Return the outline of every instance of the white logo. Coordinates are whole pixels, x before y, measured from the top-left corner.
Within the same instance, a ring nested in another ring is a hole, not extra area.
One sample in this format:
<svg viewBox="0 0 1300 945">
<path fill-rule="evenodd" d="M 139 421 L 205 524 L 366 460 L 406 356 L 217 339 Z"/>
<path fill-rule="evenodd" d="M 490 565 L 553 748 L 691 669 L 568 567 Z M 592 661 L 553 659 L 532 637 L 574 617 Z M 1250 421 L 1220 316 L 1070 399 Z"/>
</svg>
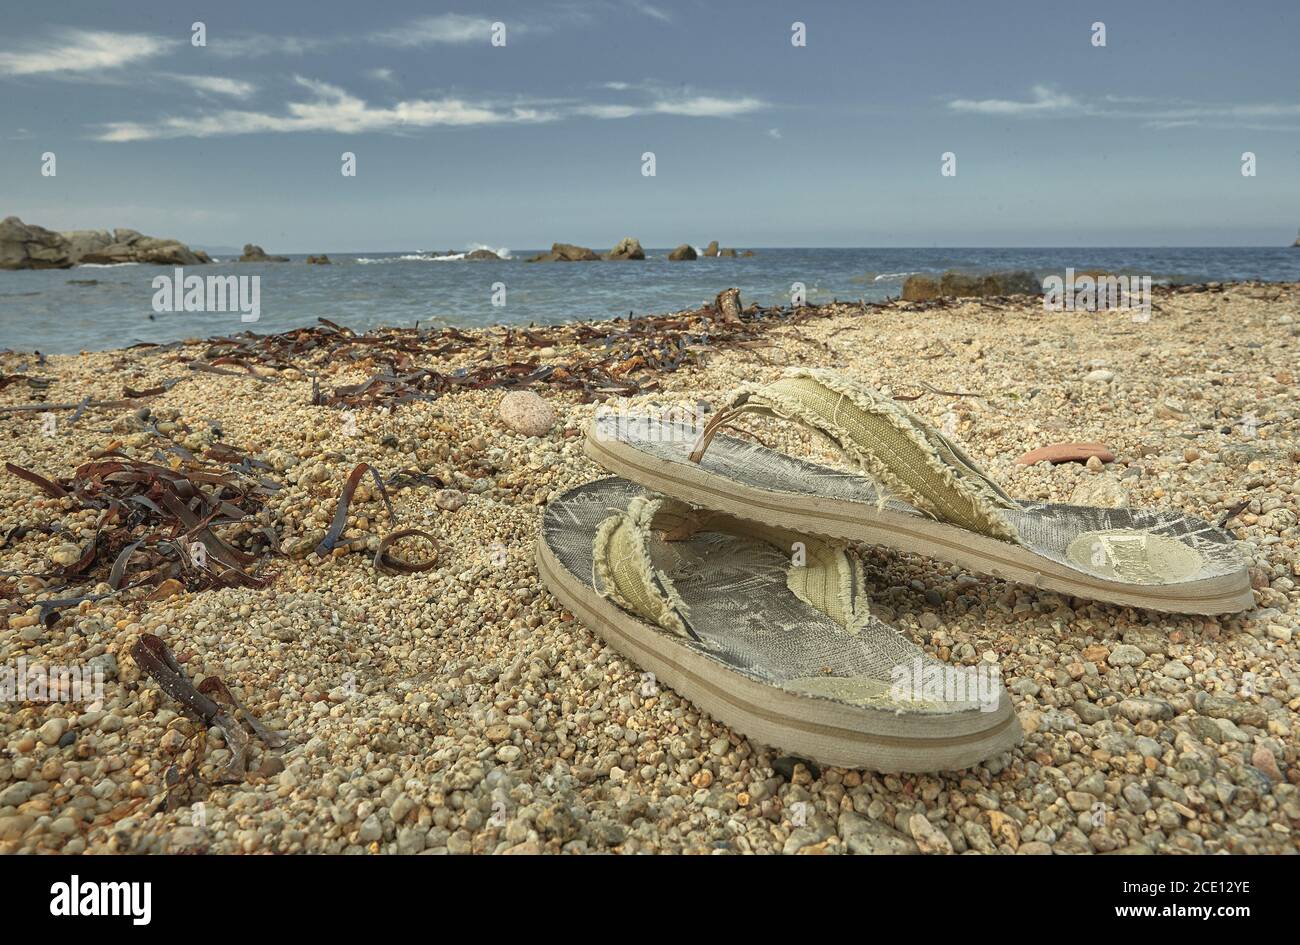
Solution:
<svg viewBox="0 0 1300 945">
<path fill-rule="evenodd" d="M 892 681 L 891 697 L 900 702 L 950 703 L 969 702 L 978 704 L 982 712 L 997 711 L 1001 696 L 1001 671 L 999 666 L 989 663 L 982 663 L 975 667 L 964 667 L 933 663 L 927 664 L 919 655 L 909 662 L 894 666 L 891 672 Z"/>
<path fill-rule="evenodd" d="M 151 284 L 156 291 L 152 299 L 153 310 L 158 313 L 187 312 L 209 312 L 220 313 L 238 311 L 243 322 L 254 322 L 260 319 L 260 276 L 210 275 L 205 278 L 197 275 L 185 276 L 183 268 L 177 267 L 174 276 L 156 275 Z"/>
<path fill-rule="evenodd" d="M 58 882 L 51 886 L 52 899 L 49 912 L 55 916 L 114 916 L 129 915 L 136 926 L 148 925 L 151 920 L 151 900 L 152 884 L 148 882 L 102 882 L 81 884 L 78 875 L 73 874 L 69 883 Z"/>
<path fill-rule="evenodd" d="M 1076 280 L 1074 268 L 1066 268 L 1064 278 L 1054 275 L 1043 278 L 1044 311 L 1130 311 L 1134 322 L 1148 322 L 1151 314 L 1151 276 L 1101 276 L 1081 275 Z"/>
</svg>

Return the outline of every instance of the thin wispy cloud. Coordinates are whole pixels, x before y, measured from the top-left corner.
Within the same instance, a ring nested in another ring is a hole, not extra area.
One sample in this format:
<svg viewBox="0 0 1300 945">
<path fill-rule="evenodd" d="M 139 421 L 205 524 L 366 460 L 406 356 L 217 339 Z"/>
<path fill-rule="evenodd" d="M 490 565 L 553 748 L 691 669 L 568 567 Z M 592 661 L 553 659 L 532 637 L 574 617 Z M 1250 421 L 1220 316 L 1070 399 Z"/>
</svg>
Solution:
<svg viewBox="0 0 1300 945">
<path fill-rule="evenodd" d="M 637 2 L 637 0 L 631 0 L 628 5 L 638 12 L 648 17 L 665 23 L 669 23 L 673 22 L 673 16 L 665 10 L 649 3 Z"/>
<path fill-rule="evenodd" d="M 469 126 L 544 120 L 534 109 L 498 109 L 455 98 L 406 100 L 386 107 L 376 106 L 329 83 L 298 77 L 297 83 L 312 93 L 310 100 L 289 103 L 284 111 L 277 113 L 249 110 L 227 109 L 204 115 L 167 118 L 155 123 L 115 122 L 104 125 L 96 138 L 110 143 L 188 137 L 202 138 L 262 133 L 293 133 L 316 132 L 354 133 L 394 131 L 441 126 Z"/>
<path fill-rule="evenodd" d="M 306 101 L 290 101 L 278 112 L 227 108 L 204 114 L 168 117 L 155 122 L 110 122 L 99 126 L 93 137 L 105 142 L 127 142 L 188 137 L 199 138 L 252 134 L 319 133 L 398 133 L 441 126 L 462 127 L 509 124 L 528 124 L 585 118 L 607 120 L 659 115 L 699 118 L 729 118 L 767 107 L 758 98 L 703 95 L 656 99 L 640 104 L 590 103 L 561 100 L 501 102 L 473 101 L 458 97 L 404 100 L 388 105 L 374 104 L 337 86 L 305 77 L 294 77 L 298 87 L 312 94 Z"/>
<path fill-rule="evenodd" d="M 92 73 L 114 69 L 159 55 L 175 45 L 176 41 L 147 34 L 84 30 L 64 30 L 49 40 L 34 42 L 15 50 L 0 51 L 0 74 L 29 75 L 68 73 Z"/>
<path fill-rule="evenodd" d="M 1297 125 L 1286 120 L 1300 120 L 1300 103 L 1221 103 L 1179 99 L 1109 95 L 1096 98 L 1079 97 L 1063 93 L 1050 86 L 1035 85 L 1027 99 L 953 99 L 946 104 L 950 111 L 1000 117 L 1043 118 L 1086 117 L 1113 120 L 1128 120 L 1156 130 L 1161 130 L 1199 126 L 1274 131 L 1294 131 Z"/>
<path fill-rule="evenodd" d="M 401 48 L 406 48 L 440 44 L 460 44 L 474 42 L 487 43 L 490 39 L 493 21 L 486 18 L 452 13 L 421 18 L 394 29 L 381 31 L 371 34 L 370 39 L 381 44 Z M 524 28 L 520 24 L 509 31 L 517 33 Z"/>
<path fill-rule="evenodd" d="M 227 77 L 174 74 L 168 73 L 166 77 L 187 85 L 199 91 L 238 98 L 248 98 L 256 92 L 257 86 L 252 82 Z"/>
</svg>

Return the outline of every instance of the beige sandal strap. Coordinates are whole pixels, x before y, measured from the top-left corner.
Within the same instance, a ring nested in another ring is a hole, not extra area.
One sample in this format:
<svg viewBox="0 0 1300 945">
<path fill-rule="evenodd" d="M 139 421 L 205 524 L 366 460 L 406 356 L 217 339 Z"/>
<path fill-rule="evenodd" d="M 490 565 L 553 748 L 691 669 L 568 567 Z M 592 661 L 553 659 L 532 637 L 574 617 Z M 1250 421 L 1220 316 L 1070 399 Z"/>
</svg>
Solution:
<svg viewBox="0 0 1300 945">
<path fill-rule="evenodd" d="M 746 412 L 798 422 L 831 441 L 844 455 L 887 490 L 936 519 L 993 538 L 1017 542 L 1018 535 L 1001 511 L 1014 505 L 1013 500 L 969 458 L 956 443 L 879 393 L 827 369 L 788 369 L 782 379 L 767 385 L 747 385 L 734 392 L 727 405 L 708 420 L 690 454 L 691 461 L 699 463 L 718 430 Z"/>
</svg>

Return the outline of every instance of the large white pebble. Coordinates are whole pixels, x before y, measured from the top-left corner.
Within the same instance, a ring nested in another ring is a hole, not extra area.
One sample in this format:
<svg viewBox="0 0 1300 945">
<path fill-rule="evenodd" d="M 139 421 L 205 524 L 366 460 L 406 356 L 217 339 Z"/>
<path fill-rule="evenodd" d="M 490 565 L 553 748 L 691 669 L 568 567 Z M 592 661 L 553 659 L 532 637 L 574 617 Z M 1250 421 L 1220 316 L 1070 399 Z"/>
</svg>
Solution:
<svg viewBox="0 0 1300 945">
<path fill-rule="evenodd" d="M 499 407 L 500 418 L 507 427 L 516 432 L 526 436 L 545 436 L 555 424 L 556 416 L 554 409 L 540 396 L 528 391 L 513 391 L 503 397 Z"/>
</svg>

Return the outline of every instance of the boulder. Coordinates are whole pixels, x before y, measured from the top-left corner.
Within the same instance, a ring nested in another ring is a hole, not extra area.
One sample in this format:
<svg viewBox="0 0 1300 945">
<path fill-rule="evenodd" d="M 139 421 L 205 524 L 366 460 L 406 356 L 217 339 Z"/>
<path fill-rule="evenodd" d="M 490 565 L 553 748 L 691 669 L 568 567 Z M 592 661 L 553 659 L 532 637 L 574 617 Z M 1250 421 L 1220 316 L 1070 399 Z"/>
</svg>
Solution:
<svg viewBox="0 0 1300 945">
<path fill-rule="evenodd" d="M 32 269 L 67 268 L 84 263 L 111 264 L 131 262 L 172 265 L 191 265 L 212 262 L 206 253 L 194 250 L 177 240 L 148 237 L 134 230 L 118 229 L 111 233 L 101 230 L 82 230 L 60 233 L 37 226 L 25 224 L 16 216 L 0 221 L 0 269 Z"/>
<path fill-rule="evenodd" d="M 319 265 L 332 265 L 331 261 L 327 255 L 321 254 L 323 255 L 309 255 L 306 260 L 306 264 Z"/>
<path fill-rule="evenodd" d="M 0 269 L 34 269 L 67 268 L 74 264 L 69 257 L 66 239 L 60 234 L 38 226 L 25 224 L 15 215 L 0 221 Z"/>
<path fill-rule="evenodd" d="M 902 290 L 902 299 L 908 301 L 928 301 L 940 297 L 941 293 L 938 281 L 928 276 L 914 275 L 905 280 Z"/>
<path fill-rule="evenodd" d="M 668 259 L 672 261 L 689 261 L 697 259 L 697 254 L 694 248 L 688 244 L 682 244 L 676 248 L 668 255 Z"/>
<path fill-rule="evenodd" d="M 733 258 L 737 257 L 737 251 L 733 248 L 725 248 L 720 250 L 717 254 L 720 257 L 728 257 Z"/>
<path fill-rule="evenodd" d="M 243 248 L 243 253 L 237 262 L 258 262 L 262 263 L 277 262 L 288 262 L 290 258 L 283 256 L 271 256 L 267 255 L 262 247 L 255 244 L 245 244 Z"/>
<path fill-rule="evenodd" d="M 755 255 L 753 251 L 747 250 L 740 254 L 743 257 L 752 257 Z"/>
<path fill-rule="evenodd" d="M 960 298 L 1001 296 L 1023 294 L 1040 294 L 1043 286 L 1031 271 L 1011 271 L 982 274 L 969 274 L 950 269 L 941 275 L 938 280 L 930 276 L 916 275 L 909 277 L 903 284 L 902 299 L 909 301 L 926 301 L 942 297 Z"/>
<path fill-rule="evenodd" d="M 642 260 L 646 258 L 643 248 L 636 238 L 626 237 L 621 240 L 615 246 L 604 258 L 611 260 Z"/>
<path fill-rule="evenodd" d="M 712 240 L 700 255 L 707 257 L 715 257 L 719 255 L 719 245 L 717 240 Z"/>
<path fill-rule="evenodd" d="M 466 253 L 464 258 L 468 261 L 500 261 L 502 257 L 490 249 L 480 248 Z"/>
<path fill-rule="evenodd" d="M 590 261 L 600 259 L 599 255 L 589 248 L 578 246 L 573 244 L 553 243 L 550 251 L 530 258 L 527 262 Z"/>
</svg>

